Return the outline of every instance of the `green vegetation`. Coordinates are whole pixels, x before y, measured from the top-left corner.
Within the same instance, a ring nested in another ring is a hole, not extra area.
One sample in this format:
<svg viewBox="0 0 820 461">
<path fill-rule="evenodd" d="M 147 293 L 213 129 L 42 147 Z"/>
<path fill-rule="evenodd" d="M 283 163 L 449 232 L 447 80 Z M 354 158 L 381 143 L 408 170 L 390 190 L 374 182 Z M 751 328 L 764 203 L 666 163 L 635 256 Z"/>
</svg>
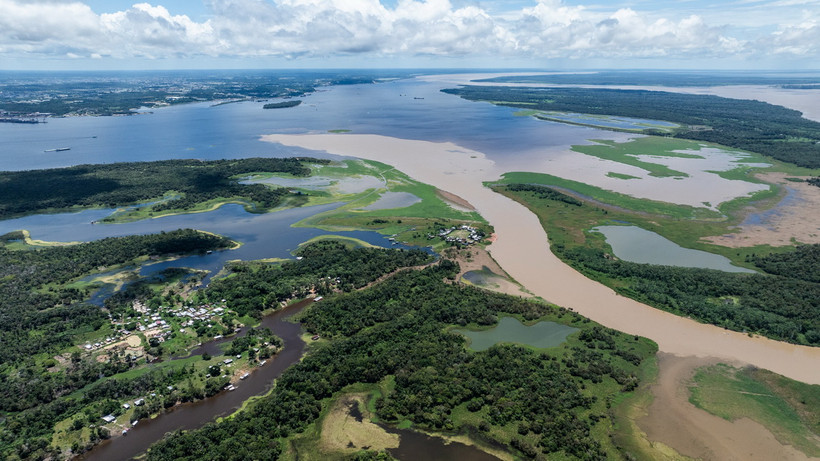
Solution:
<svg viewBox="0 0 820 461">
<path fill-rule="evenodd" d="M 7 459 L 12 452 L 21 457 L 37 457 L 48 447 L 55 424 L 82 411 L 84 416 L 74 425 L 78 431 L 90 418 L 95 419 L 119 407 L 112 393 L 77 396 L 74 392 L 98 381 L 101 376 L 113 376 L 130 370 L 137 363 L 133 355 L 113 349 L 107 353 L 107 360 L 99 362 L 73 346 L 83 341 L 115 335 L 108 312 L 84 303 L 92 287 L 73 282 L 85 275 L 142 261 L 149 256 L 164 256 L 221 249 L 235 244 L 226 238 L 189 230 L 180 230 L 161 234 L 104 239 L 99 241 L 75 245 L 23 250 L 0 249 L 0 343 L 0 374 L 4 384 L 0 390 L 0 410 L 4 420 L 0 438 L 0 455 Z M 134 392 L 147 382 L 163 382 L 177 380 L 189 373 L 182 363 L 180 366 L 134 378 Z M 84 435 L 86 441 L 98 440 L 108 434 L 96 431 Z"/>
<path fill-rule="evenodd" d="M 820 123 L 803 118 L 801 112 L 758 101 L 733 99 L 713 96 L 638 90 L 621 90 L 586 88 L 546 88 L 465 86 L 457 89 L 445 89 L 446 93 L 455 94 L 470 100 L 505 101 L 502 105 L 538 110 L 619 116 L 674 122 L 682 125 L 672 136 L 679 138 L 710 142 L 758 153 L 786 162 L 809 168 L 820 168 Z M 649 134 L 664 134 L 659 130 L 649 128 L 643 132 Z"/>
<path fill-rule="evenodd" d="M 693 142 L 669 139 L 658 137 L 643 137 L 624 142 L 619 142 L 604 140 L 592 140 L 597 144 L 587 145 L 575 145 L 571 147 L 574 151 L 597 157 L 605 160 L 609 160 L 637 167 L 646 170 L 650 176 L 661 177 L 688 177 L 686 173 L 673 170 L 661 164 L 636 158 L 642 155 L 649 155 L 684 158 L 704 158 L 698 155 L 676 152 L 682 150 L 700 150 L 701 145 Z"/>
<path fill-rule="evenodd" d="M 652 342 L 603 328 L 567 310 L 443 282 L 454 277 L 458 266 L 447 260 L 421 271 L 403 271 L 365 290 L 329 298 L 303 312 L 302 321 L 307 330 L 330 340 L 315 344 L 306 357 L 283 374 L 272 393 L 233 418 L 190 432 L 176 433 L 151 447 L 148 460 L 239 459 L 276 459 L 287 451 L 287 439 L 308 429 L 335 398 L 353 385 L 393 381 L 392 386 L 383 386 L 374 408 L 379 420 L 397 424 L 405 420 L 420 428 L 436 432 L 467 432 L 504 445 L 519 456 L 528 458 L 547 454 L 567 458 L 598 459 L 622 456 L 605 435 L 613 429 L 607 411 L 612 398 L 637 388 L 637 372 L 644 360 L 657 349 Z M 468 352 L 462 336 L 446 331 L 450 325 L 493 325 L 501 314 L 554 321 L 583 329 L 562 347 L 536 351 L 512 345 L 496 346 L 484 352 Z"/>
<path fill-rule="evenodd" d="M 255 172 L 284 172 L 305 177 L 310 171 L 303 162 L 326 163 L 326 160 L 299 158 L 274 159 L 270 158 L 248 158 L 250 159 L 205 161 L 193 160 L 173 160 L 95 165 L 83 165 L 66 168 L 12 172 L 0 172 L 0 220 L 20 215 L 70 209 L 74 207 L 115 207 L 155 200 L 165 196 L 164 200 L 138 207 L 142 214 L 131 218 L 138 219 L 161 214 L 188 210 L 203 202 L 218 199 L 224 201 L 240 198 L 251 203 L 247 206 L 253 211 L 261 211 L 276 207 L 291 194 L 285 189 L 275 189 L 260 185 L 240 185 L 234 177 Z"/>
<path fill-rule="evenodd" d="M 712 270 L 631 263 L 613 258 L 602 237 L 586 232 L 593 227 L 618 221 L 628 221 L 650 230 L 657 231 L 680 244 L 686 234 L 692 239 L 693 229 L 706 225 L 699 222 L 664 220 L 656 216 L 645 216 L 625 210 L 611 210 L 588 204 L 570 205 L 564 200 L 554 198 L 557 191 L 541 192 L 533 185 L 513 186 L 494 189 L 520 202 L 537 214 L 549 237 L 552 250 L 562 259 L 587 276 L 610 286 L 621 294 L 662 309 L 733 330 L 759 334 L 777 339 L 801 344 L 820 345 L 820 284 L 806 279 L 799 267 L 814 267 L 819 257 L 815 247 L 787 256 L 755 257 L 752 249 L 746 249 L 750 261 L 759 261 L 763 269 L 769 268 L 779 275 L 745 274 L 728 273 Z M 739 250 L 726 255 L 737 261 L 740 256 Z"/>
<path fill-rule="evenodd" d="M 70 344 L 72 336 L 87 329 L 98 330 L 107 322 L 107 316 L 96 307 L 80 303 L 89 296 L 90 286 L 84 289 L 62 286 L 84 275 L 96 272 L 101 268 L 109 268 L 129 264 L 141 258 L 214 250 L 232 246 L 233 242 L 225 238 L 190 230 L 180 230 L 159 234 L 105 239 L 77 245 L 50 247 L 27 251 L 14 251 L 0 247 L 0 340 L 4 346 L 0 350 L 0 365 L 14 363 L 41 353 L 54 353 L 60 348 Z M 11 393 L 9 397 L 17 400 L 16 406 L 26 401 L 19 394 Z M 6 385 L 0 392 L 4 394 L 11 391 Z"/>
<path fill-rule="evenodd" d="M 816 440 L 820 435 L 820 385 L 809 385 L 784 378 L 767 371 L 749 368 L 739 369 L 723 364 L 698 369 L 694 377 L 694 384 L 690 387 L 692 404 L 730 421 L 742 418 L 749 418 L 767 427 L 781 443 L 794 446 L 810 456 L 820 456 L 820 443 Z"/>
<path fill-rule="evenodd" d="M 478 229 L 481 235 L 490 235 L 492 230 L 477 212 L 466 212 L 455 209 L 442 200 L 436 188 L 416 181 L 392 167 L 375 161 L 347 160 L 340 164 L 312 165 L 313 177 L 327 178 L 330 185 L 309 188 L 294 188 L 305 197 L 308 205 L 345 201 L 344 205 L 301 221 L 297 226 L 316 227 L 330 231 L 357 229 L 375 230 L 385 235 L 390 235 L 395 241 L 420 246 L 431 246 L 436 250 L 452 244 L 437 236 L 440 230 L 467 224 Z M 402 192 L 412 194 L 422 200 L 411 205 L 392 208 L 365 210 L 367 206 L 377 201 L 384 192 Z M 357 180 L 371 186 L 363 190 L 361 186 L 357 186 Z"/>
<path fill-rule="evenodd" d="M 300 248 L 295 254 L 302 260 L 284 262 L 277 265 L 253 262 L 235 262 L 227 266 L 230 276 L 214 281 L 207 292 L 214 299 L 226 299 L 228 305 L 241 315 L 260 316 L 263 310 L 275 308 L 293 298 L 301 298 L 312 292 L 321 295 L 328 295 L 336 291 L 348 291 L 360 288 L 374 281 L 384 274 L 392 272 L 401 267 L 415 266 L 431 262 L 433 258 L 420 250 L 404 251 L 393 251 L 380 248 L 350 248 L 342 242 L 330 240 L 322 240 Z"/>
<path fill-rule="evenodd" d="M 496 184 L 513 185 L 511 184 L 542 185 L 557 190 L 570 191 L 584 198 L 622 209 L 670 218 L 685 219 L 721 219 L 721 214 L 708 209 L 635 198 L 621 193 L 610 191 L 576 181 L 568 180 L 547 174 L 524 172 L 512 172 L 503 174 L 501 180 Z"/>
<path fill-rule="evenodd" d="M 302 100 L 292 100 L 276 103 L 269 103 L 264 105 L 262 109 L 276 109 L 296 107 L 302 103 Z"/>
<path fill-rule="evenodd" d="M 750 259 L 754 264 L 769 273 L 815 283 L 820 283 L 820 245 L 816 244 L 812 245 L 802 245 L 798 246 L 792 251 L 762 256 L 753 255 Z"/>
<path fill-rule="evenodd" d="M 236 332 L 237 327 L 256 322 L 263 311 L 279 307 L 277 295 L 286 300 L 310 292 L 330 293 L 359 288 L 398 268 L 430 262 L 432 257 L 420 251 L 395 251 L 367 248 L 353 248 L 341 242 L 323 241 L 299 248 L 300 260 L 278 264 L 236 263 L 227 277 L 213 282 L 210 288 L 190 291 L 197 279 L 181 282 L 188 270 L 170 269 L 157 276 L 137 280 L 105 300 L 105 310 L 82 303 L 91 287 L 82 289 L 66 287 L 80 276 L 143 261 L 145 256 L 225 248 L 233 244 L 229 239 L 188 230 L 151 235 L 114 238 L 77 245 L 15 251 L 0 248 L 0 302 L 2 354 L 0 365 L 4 385 L 0 390 L 0 428 L 0 456 L 5 459 L 59 457 L 71 452 L 79 453 L 126 425 L 176 404 L 212 396 L 222 389 L 236 373 L 276 353 L 283 343 L 266 328 L 251 329 L 225 346 L 224 353 L 233 359 L 232 369 L 223 363 L 221 357 L 200 356 L 149 364 L 152 358 L 184 353 L 197 342 Z M 117 420 L 105 426 L 99 417 L 111 413 Z M 122 404 L 142 397 L 144 402 L 125 409 Z M 101 428 L 88 432 L 89 423 Z M 191 311 L 207 312 L 193 318 Z"/>
<path fill-rule="evenodd" d="M 641 178 L 635 176 L 614 172 L 608 172 L 606 176 L 618 179 L 628 180 L 633 179 L 639 179 Z"/>
<path fill-rule="evenodd" d="M 320 86 L 373 83 L 380 77 L 397 77 L 408 73 L 392 71 L 357 73 L 350 71 L 277 71 L 256 71 L 236 73 L 232 71 L 180 72 L 175 71 L 142 73 L 135 76 L 106 72 L 55 74 L 47 78 L 34 74 L 18 74 L 3 79 L 0 83 L 0 110 L 18 114 L 47 113 L 59 116 L 68 115 L 130 115 L 140 108 L 156 108 L 193 102 L 222 101 L 213 105 L 272 98 L 300 97 L 313 92 Z"/>
<path fill-rule="evenodd" d="M 764 75 L 758 72 L 705 72 L 689 71 L 685 72 L 677 71 L 646 71 L 612 70 L 583 73 L 560 73 L 548 74 L 503 76 L 484 79 L 477 82 L 491 82 L 590 85 L 643 85 L 676 87 L 738 85 L 775 85 L 785 88 L 799 87 L 818 88 L 815 77 L 809 76 L 796 76 L 785 71 L 779 75 L 768 74 Z"/>
</svg>

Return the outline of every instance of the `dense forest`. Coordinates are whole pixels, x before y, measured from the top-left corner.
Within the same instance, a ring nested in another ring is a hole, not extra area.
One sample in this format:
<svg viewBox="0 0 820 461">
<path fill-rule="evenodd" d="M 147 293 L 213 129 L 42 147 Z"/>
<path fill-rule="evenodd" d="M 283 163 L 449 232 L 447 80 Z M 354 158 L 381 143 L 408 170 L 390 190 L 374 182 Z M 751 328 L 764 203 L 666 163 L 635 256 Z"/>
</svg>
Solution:
<svg viewBox="0 0 820 461">
<path fill-rule="evenodd" d="M 798 76 L 787 73 L 778 74 L 774 73 L 762 74 L 757 72 L 731 71 L 718 73 L 713 71 L 707 73 L 694 71 L 687 72 L 675 71 L 625 71 L 608 71 L 581 73 L 562 73 L 535 75 L 525 75 L 505 76 L 476 80 L 477 83 L 486 82 L 585 85 L 619 85 L 687 87 L 692 86 L 700 87 L 709 86 L 736 85 L 778 85 L 785 88 L 790 88 L 804 86 L 808 88 L 817 88 L 817 78 L 812 76 Z"/>
<path fill-rule="evenodd" d="M 799 111 L 758 101 L 723 98 L 718 96 L 686 94 L 656 91 L 583 88 L 520 88 L 468 86 L 456 89 L 441 90 L 471 100 L 491 101 L 497 104 L 528 109 L 631 117 L 674 122 L 684 125 L 673 135 L 680 138 L 710 142 L 759 153 L 782 161 L 809 168 L 820 168 L 820 123 L 803 118 Z"/>
<path fill-rule="evenodd" d="M 127 263 L 141 256 L 165 256 L 174 254 L 209 251 L 229 247 L 234 243 L 223 237 L 202 233 L 188 229 L 158 234 L 110 238 L 75 245 L 50 247 L 28 250 L 11 250 L 0 246 L 0 345 L 0 365 L 25 360 L 32 355 L 40 353 L 53 353 L 69 344 L 73 335 L 85 328 L 98 328 L 108 321 L 108 316 L 97 307 L 82 303 L 89 294 L 83 290 L 63 287 L 62 284 L 100 269 Z"/>
<path fill-rule="evenodd" d="M 76 427 L 84 427 L 106 414 L 121 414 L 121 400 L 161 390 L 161 398 L 146 399 L 146 405 L 134 412 L 137 419 L 165 407 L 214 395 L 228 382 L 226 378 L 217 377 L 206 380 L 202 386 L 191 384 L 195 367 L 150 368 L 141 374 L 123 373 L 137 366 L 133 358 L 117 353 L 107 361 L 99 362 L 77 350 L 71 354 L 71 362 L 56 371 L 47 369 L 57 362 L 48 358 L 41 364 L 31 358 L 53 355 L 70 347 L 78 334 L 94 332 L 110 322 L 108 313 L 98 307 L 82 303 L 88 293 L 81 290 L 60 288 L 61 284 L 98 269 L 128 262 L 139 256 L 222 249 L 233 243 L 224 238 L 189 230 L 181 230 L 153 235 L 112 238 L 71 246 L 13 251 L 0 247 L 0 345 L 0 371 L 4 384 L 0 389 L 0 412 L 4 417 L 0 434 L 0 457 L 40 458 L 51 451 L 49 447 L 55 424 L 70 417 Z M 334 291 L 353 290 L 399 268 L 429 262 L 433 258 L 425 252 L 361 248 L 349 249 L 340 242 L 322 241 L 301 248 L 302 260 L 280 264 L 240 263 L 233 275 L 196 294 L 199 300 L 228 298 L 240 311 L 258 316 L 262 310 L 277 306 L 264 300 L 272 293 L 300 293 L 322 283 L 332 283 Z M 225 350 L 230 357 L 259 348 L 261 340 L 281 347 L 281 342 L 266 329 L 251 329 L 247 335 L 233 340 Z M 105 431 L 92 434 L 92 443 L 108 436 Z M 153 291 L 137 289 L 137 295 L 154 296 Z M 105 303 L 109 308 L 130 304 L 131 298 L 125 303 Z M 168 385 L 175 386 L 173 392 L 164 391 Z M 335 283 L 336 278 L 344 279 L 345 283 Z"/>
<path fill-rule="evenodd" d="M 358 248 L 350 249 L 342 243 L 331 241 L 320 241 L 301 248 L 295 253 L 303 259 L 296 261 L 288 261 L 276 265 L 254 262 L 235 262 L 227 265 L 231 275 L 212 282 L 207 292 L 212 299 L 226 299 L 231 308 L 242 315 L 248 314 L 259 316 L 263 310 L 270 309 L 293 297 L 304 297 L 312 291 L 319 295 L 327 295 L 335 291 L 349 291 L 360 288 L 372 282 L 384 274 L 389 273 L 401 267 L 415 266 L 432 262 L 432 256 L 420 250 L 392 250 L 377 248 Z"/>
<path fill-rule="evenodd" d="M 264 105 L 262 109 L 273 109 L 290 108 L 298 106 L 303 102 L 300 100 L 290 100 L 292 101 L 287 101 L 276 103 L 269 103 Z"/>
<path fill-rule="evenodd" d="M 732 330 L 761 334 L 772 338 L 800 344 L 820 346 L 820 286 L 817 275 L 820 264 L 820 245 L 800 246 L 795 252 L 753 257 L 750 261 L 770 274 L 742 274 L 706 269 L 640 264 L 614 258 L 600 247 L 587 241 L 584 245 L 551 245 L 553 252 L 585 275 L 610 285 L 620 293 L 659 308 Z M 548 233 L 552 241 L 558 237 L 557 233 L 568 230 L 556 222 L 554 227 L 550 224 L 558 218 L 551 214 L 550 202 L 562 205 L 576 199 L 554 190 L 543 192 L 548 186 L 526 185 L 511 185 L 503 189 L 539 215 L 540 219 L 549 226 Z"/>
<path fill-rule="evenodd" d="M 367 289 L 333 297 L 315 305 L 301 318 L 308 331 L 332 339 L 311 349 L 307 356 L 281 376 L 274 391 L 249 409 L 232 418 L 206 425 L 202 430 L 174 434 L 150 448 L 148 460 L 245 459 L 277 459 L 286 448 L 285 438 L 300 432 L 318 418 L 327 399 L 353 383 L 376 383 L 390 376 L 395 377 L 395 390 L 378 401 L 377 414 L 387 422 L 407 420 L 427 430 L 474 431 L 505 445 L 520 456 L 532 458 L 552 453 L 575 459 L 607 459 L 601 443 L 591 433 L 592 427 L 610 416 L 604 403 L 619 393 L 634 389 L 638 382 L 635 369 L 656 350 L 650 342 L 596 326 L 578 315 L 542 304 L 449 283 L 459 266 L 445 259 L 439 264 L 420 271 L 403 271 Z M 468 352 L 463 336 L 447 332 L 448 325 L 495 325 L 499 315 L 518 315 L 530 320 L 548 315 L 583 329 L 574 345 L 542 352 L 514 345 L 496 346 L 482 352 Z M 472 427 L 454 415 L 458 407 L 478 417 L 481 422 Z M 516 428 L 511 438 L 509 426 Z"/>
<path fill-rule="evenodd" d="M 152 162 L 135 162 L 93 165 L 82 165 L 65 168 L 11 172 L 0 172 L 0 219 L 7 219 L 18 215 L 65 209 L 78 206 L 83 207 L 98 206 L 115 207 L 143 202 L 161 197 L 170 190 L 179 193 L 177 197 L 154 204 L 151 209 L 158 211 L 189 208 L 198 203 L 216 198 L 242 197 L 264 209 L 276 207 L 289 192 L 283 188 L 276 189 L 261 184 L 241 185 L 233 176 L 256 172 L 275 172 L 307 177 L 311 170 L 303 162 L 327 163 L 327 160 L 303 158 L 246 158 L 248 159 L 207 161 L 191 160 L 168 160 Z"/>
</svg>

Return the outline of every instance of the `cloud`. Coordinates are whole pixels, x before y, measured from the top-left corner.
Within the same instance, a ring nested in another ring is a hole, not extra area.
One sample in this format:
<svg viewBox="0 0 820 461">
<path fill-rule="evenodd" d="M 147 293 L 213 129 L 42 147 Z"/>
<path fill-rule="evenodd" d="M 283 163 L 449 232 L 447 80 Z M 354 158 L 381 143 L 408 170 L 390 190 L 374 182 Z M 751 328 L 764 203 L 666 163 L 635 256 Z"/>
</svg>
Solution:
<svg viewBox="0 0 820 461">
<path fill-rule="evenodd" d="M 95 58 L 120 58 L 263 57 L 320 57 L 346 55 L 363 55 L 374 57 L 431 56 L 470 56 L 522 58 L 687 58 L 777 55 L 816 57 L 820 54 L 820 34 L 816 14 L 796 24 L 768 24 L 764 27 L 740 28 L 713 22 L 695 13 L 674 17 L 659 12 L 566 5 L 559 0 L 536 0 L 529 6 L 517 10 L 491 13 L 476 2 L 456 7 L 448 0 L 399 0 L 392 9 L 375 0 L 207 0 L 208 19 L 198 22 L 183 14 L 174 14 L 160 4 L 140 3 L 116 13 L 98 14 L 80 1 L 56 0 L 0 0 L 0 56 L 64 56 Z M 808 0 L 788 1 L 804 9 Z"/>
</svg>

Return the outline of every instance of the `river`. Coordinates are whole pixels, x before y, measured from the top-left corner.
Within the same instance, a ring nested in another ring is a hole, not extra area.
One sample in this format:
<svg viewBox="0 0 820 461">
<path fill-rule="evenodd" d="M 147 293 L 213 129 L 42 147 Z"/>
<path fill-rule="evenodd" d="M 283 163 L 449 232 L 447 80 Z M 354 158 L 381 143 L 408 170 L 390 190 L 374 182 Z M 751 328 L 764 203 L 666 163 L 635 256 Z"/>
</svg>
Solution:
<svg viewBox="0 0 820 461">
<path fill-rule="evenodd" d="M 800 346 L 726 330 L 662 311 L 617 294 L 611 289 L 587 278 L 567 265 L 551 252 L 546 234 L 537 217 L 524 206 L 492 191 L 482 184 L 486 181 L 495 181 L 504 170 L 486 155 L 452 143 L 434 143 L 371 135 L 335 134 L 307 134 L 303 135 L 270 135 L 265 137 L 268 141 L 341 155 L 354 156 L 390 164 L 415 179 L 435 186 L 464 198 L 494 227 L 497 238 L 488 249 L 500 266 L 514 279 L 535 295 L 560 306 L 569 308 L 606 326 L 629 333 L 647 337 L 658 343 L 660 351 L 683 356 L 714 357 L 764 368 L 794 379 L 820 385 L 820 348 Z"/>
<path fill-rule="evenodd" d="M 288 320 L 314 301 L 304 300 L 264 317 L 260 325 L 269 328 L 284 341 L 284 348 L 263 366 L 256 369 L 232 391 L 224 391 L 214 397 L 175 406 L 154 419 L 142 420 L 128 432 L 127 436 L 115 437 L 103 442 L 79 459 L 90 461 L 110 461 L 127 460 L 142 453 L 152 444 L 171 431 L 196 429 L 220 416 L 229 414 L 237 409 L 250 397 L 266 393 L 284 370 L 301 359 L 306 344 L 301 339 L 301 325 Z M 249 330 L 245 329 L 239 335 L 244 335 Z"/>
<path fill-rule="evenodd" d="M 736 333 L 669 314 L 623 297 L 569 268 L 550 252 L 547 237 L 534 214 L 522 206 L 485 188 L 481 182 L 496 180 L 501 173 L 514 170 L 551 172 L 560 167 L 567 171 L 580 164 L 591 165 L 589 157 L 569 151 L 570 145 L 589 143 L 591 139 L 627 139 L 628 135 L 513 116 L 516 110 L 472 102 L 438 92 L 449 84 L 414 79 L 387 83 L 335 87 L 309 95 L 299 107 L 274 111 L 261 110 L 262 103 L 246 102 L 213 107 L 207 103 L 171 107 L 131 117 L 81 117 L 50 120 L 48 124 L 24 125 L 0 124 L 0 161 L 6 170 L 37 169 L 91 163 L 178 158 L 218 159 L 255 156 L 338 155 L 363 158 L 385 162 L 417 179 L 467 199 L 496 229 L 497 239 L 489 248 L 494 258 L 514 278 L 534 294 L 611 327 L 656 340 L 662 351 L 684 356 L 715 357 L 755 365 L 806 382 L 820 384 L 820 349 L 802 347 Z M 284 368 L 299 359 L 304 345 L 298 337 L 298 326 L 283 320 L 300 308 L 294 307 L 271 315 L 272 329 L 286 341 L 284 350 L 274 360 L 255 372 L 232 393 L 175 408 L 155 420 L 140 422 L 128 436 L 107 441 L 84 458 L 93 460 L 128 459 L 170 430 L 195 428 L 238 407 L 247 397 L 263 393 Z M 618 163 L 595 160 L 596 169 L 582 171 L 593 182 L 610 172 L 635 173 Z M 636 195 L 660 194 L 665 188 L 652 185 Z M 351 135 L 318 134 L 337 129 L 353 130 Z M 716 192 L 725 185 L 717 174 L 711 186 Z M 44 150 L 69 145 L 70 151 L 48 152 Z M 668 182 L 684 189 L 684 181 Z M 281 134 L 261 139 L 263 133 Z"/>
</svg>

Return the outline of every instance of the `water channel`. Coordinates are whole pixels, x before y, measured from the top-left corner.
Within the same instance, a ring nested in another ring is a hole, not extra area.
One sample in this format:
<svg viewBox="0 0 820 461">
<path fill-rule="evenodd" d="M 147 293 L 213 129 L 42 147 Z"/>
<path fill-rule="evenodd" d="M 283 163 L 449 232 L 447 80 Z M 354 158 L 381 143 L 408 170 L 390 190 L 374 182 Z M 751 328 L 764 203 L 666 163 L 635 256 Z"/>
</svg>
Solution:
<svg viewBox="0 0 820 461">
<path fill-rule="evenodd" d="M 146 451 L 149 446 L 171 431 L 196 429 L 220 416 L 224 416 L 238 409 L 244 401 L 253 396 L 263 394 L 270 389 L 274 381 L 289 367 L 301 358 L 306 345 L 301 338 L 301 326 L 297 323 L 289 321 L 290 317 L 297 314 L 313 301 L 305 300 L 268 315 L 262 319 L 261 326 L 270 328 L 273 333 L 283 339 L 284 347 L 280 352 L 268 360 L 265 365 L 256 369 L 232 391 L 224 391 L 213 397 L 173 407 L 154 419 L 143 419 L 123 437 L 116 437 L 103 442 L 78 459 L 89 461 L 110 461 L 127 460 Z M 218 353 L 218 345 L 223 339 L 204 344 L 203 349 Z M 228 340 L 247 334 L 248 329 L 243 329 L 238 335 L 227 339 Z"/>
</svg>

